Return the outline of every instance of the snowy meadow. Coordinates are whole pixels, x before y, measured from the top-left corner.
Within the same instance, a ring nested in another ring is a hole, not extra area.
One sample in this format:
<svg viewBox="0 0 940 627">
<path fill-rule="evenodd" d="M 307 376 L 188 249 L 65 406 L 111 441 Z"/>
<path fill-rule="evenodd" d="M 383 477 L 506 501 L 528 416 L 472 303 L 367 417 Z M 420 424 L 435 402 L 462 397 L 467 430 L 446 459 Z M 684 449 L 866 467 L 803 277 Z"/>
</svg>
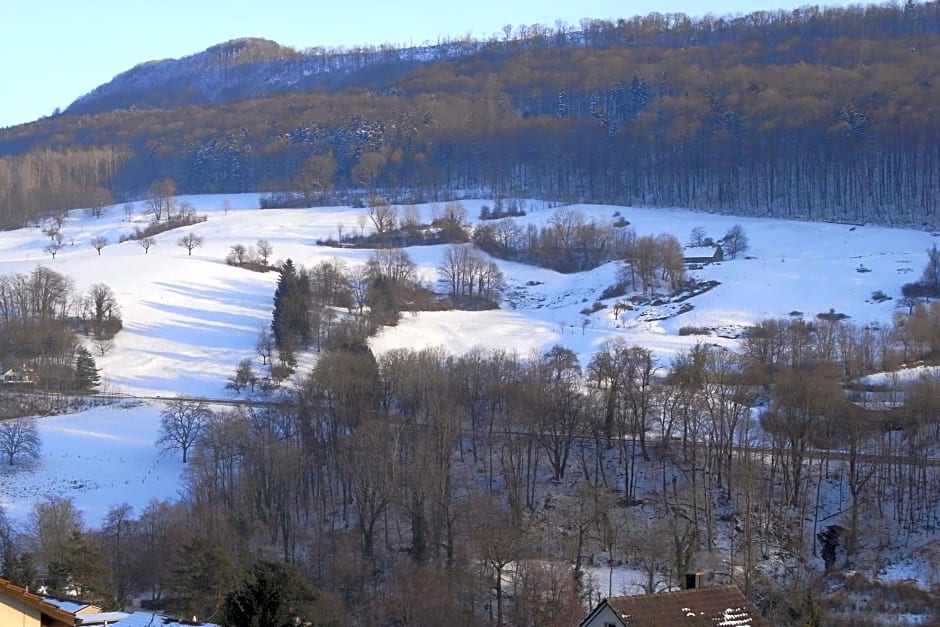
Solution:
<svg viewBox="0 0 940 627">
<path fill-rule="evenodd" d="M 150 221 L 140 202 L 128 218 L 120 206 L 108 207 L 99 219 L 74 210 L 61 225 L 64 246 L 53 259 L 44 249 L 49 240 L 39 226 L 0 233 L 0 274 L 28 273 L 41 264 L 71 278 L 80 292 L 101 281 L 114 289 L 125 325 L 105 355 L 94 354 L 102 377 L 101 393 L 133 397 L 117 404 L 38 419 L 43 451 L 36 461 L 0 471 L 0 502 L 13 522 L 25 523 L 33 503 L 49 494 L 73 497 L 90 525 L 98 525 L 110 506 L 126 502 L 139 511 L 152 499 L 175 499 L 183 466 L 178 456 L 155 449 L 162 398 L 180 395 L 222 400 L 236 397 L 225 385 L 242 358 L 262 363 L 255 348 L 259 330 L 269 325 L 277 272 L 259 273 L 227 265 L 224 260 L 233 245 L 251 246 L 261 238 L 273 244 L 273 263 L 291 258 L 298 267 L 337 258 L 350 265 L 365 263 L 370 251 L 319 246 L 316 241 L 363 229 L 365 209 L 338 207 L 306 209 L 258 209 L 258 194 L 179 197 L 208 218 L 205 222 L 158 235 L 147 253 L 133 240 L 118 243 L 121 236 Z M 839 312 L 857 324 L 890 322 L 903 284 L 918 278 L 934 236 L 927 232 L 870 226 L 741 218 L 675 210 L 573 205 L 589 219 L 611 223 L 618 212 L 640 235 L 670 233 L 684 243 L 695 226 L 718 240 L 734 223 L 743 226 L 751 248 L 740 257 L 690 271 L 696 279 L 717 281 L 720 285 L 687 301 L 693 308 L 677 316 L 669 304 L 614 312 L 614 299 L 603 301 L 604 307 L 584 315 L 616 280 L 618 264 L 610 263 L 588 272 L 569 274 L 496 260 L 508 283 L 500 309 L 480 312 L 450 311 L 409 314 L 371 339 L 375 353 L 398 348 L 442 347 L 458 355 L 476 347 L 509 349 L 525 355 L 560 344 L 576 352 L 584 366 L 598 345 L 613 336 L 651 349 L 664 369 L 673 355 L 703 341 L 735 348 L 740 331 L 761 318 Z M 445 246 L 408 248 L 423 281 L 434 287 Z M 522 223 L 546 224 L 556 209 L 538 201 L 528 201 Z M 205 241 L 190 254 L 176 242 L 190 231 Z M 713 329 L 709 336 L 678 334 L 684 325 Z M 489 200 L 463 201 L 472 219 Z M 99 253 L 90 244 L 99 235 L 109 240 Z M 894 298 L 880 301 L 871 297 L 876 290 Z M 422 204 L 420 211 L 429 216 L 434 207 Z M 309 364 L 315 354 L 300 361 Z"/>
</svg>

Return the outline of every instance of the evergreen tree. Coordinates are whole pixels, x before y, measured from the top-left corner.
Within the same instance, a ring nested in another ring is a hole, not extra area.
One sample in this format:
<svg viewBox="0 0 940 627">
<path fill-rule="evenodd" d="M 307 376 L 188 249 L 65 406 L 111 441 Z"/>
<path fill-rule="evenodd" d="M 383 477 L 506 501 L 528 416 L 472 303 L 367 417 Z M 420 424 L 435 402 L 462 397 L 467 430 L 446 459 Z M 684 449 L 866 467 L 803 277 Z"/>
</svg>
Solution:
<svg viewBox="0 0 940 627">
<path fill-rule="evenodd" d="M 227 627 L 289 627 L 300 624 L 309 625 L 323 624 L 316 620 L 320 612 L 316 606 L 317 593 L 297 570 L 290 565 L 274 562 L 262 561 L 255 566 L 250 574 L 240 587 L 226 594 L 222 607 L 220 624 Z"/>
<path fill-rule="evenodd" d="M 281 351 L 292 355 L 295 347 L 298 343 L 308 345 L 309 335 L 307 320 L 307 305 L 309 293 L 308 281 L 305 273 L 298 273 L 292 261 L 288 259 L 283 265 L 280 271 L 280 275 L 274 297 L 274 307 L 272 323 L 272 328 L 275 344 Z"/>
<path fill-rule="evenodd" d="M 100 381 L 99 370 L 93 357 L 85 347 L 81 346 L 76 350 L 76 389 L 83 391 L 92 391 L 100 385 Z"/>
</svg>

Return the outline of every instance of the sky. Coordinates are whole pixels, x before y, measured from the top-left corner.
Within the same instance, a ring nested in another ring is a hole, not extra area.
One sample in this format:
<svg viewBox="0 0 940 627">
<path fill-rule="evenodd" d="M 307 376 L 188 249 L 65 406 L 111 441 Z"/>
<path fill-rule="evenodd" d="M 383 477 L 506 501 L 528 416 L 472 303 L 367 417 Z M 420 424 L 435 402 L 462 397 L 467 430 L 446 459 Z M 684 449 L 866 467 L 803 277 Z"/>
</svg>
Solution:
<svg viewBox="0 0 940 627">
<path fill-rule="evenodd" d="M 298 0 L 47 0 L 3 0 L 0 44 L 0 128 L 32 121 L 68 106 L 75 99 L 139 63 L 157 59 L 176 58 L 199 52 L 214 44 L 240 37 L 262 37 L 299 49 L 388 43 L 406 45 L 437 41 L 439 37 L 457 37 L 469 34 L 481 39 L 500 32 L 504 25 L 541 24 L 552 27 L 560 20 L 575 27 L 582 18 L 608 19 L 653 13 L 685 13 L 692 16 L 747 13 L 756 10 L 789 9 L 813 3 L 799 0 L 652 0 L 581 0 L 572 3 L 553 0 L 476 0 L 446 3 L 435 0 L 356 0 L 352 1 Z"/>
</svg>

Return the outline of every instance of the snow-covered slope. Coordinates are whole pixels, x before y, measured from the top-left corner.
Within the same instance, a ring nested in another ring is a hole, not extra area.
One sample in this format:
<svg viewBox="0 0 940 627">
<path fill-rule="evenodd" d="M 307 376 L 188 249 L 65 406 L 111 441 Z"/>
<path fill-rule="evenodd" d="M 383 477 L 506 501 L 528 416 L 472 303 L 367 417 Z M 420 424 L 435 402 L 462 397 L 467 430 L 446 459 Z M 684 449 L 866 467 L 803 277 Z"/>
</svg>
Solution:
<svg viewBox="0 0 940 627">
<path fill-rule="evenodd" d="M 679 328 L 687 325 L 734 329 L 768 316 L 786 316 L 797 310 L 810 317 L 834 309 L 860 323 L 890 320 L 896 301 L 870 302 L 875 289 L 898 298 L 900 286 L 918 276 L 934 236 L 925 232 L 877 227 L 738 218 L 671 210 L 584 206 L 575 207 L 596 220 L 612 220 L 616 210 L 641 234 L 672 233 L 685 242 L 692 227 L 702 226 L 710 237 L 720 238 L 735 222 L 743 226 L 752 246 L 745 257 L 692 271 L 695 276 L 720 282 L 720 286 L 687 301 L 694 309 L 676 317 L 659 320 L 649 308 L 614 316 L 612 300 L 583 323 L 583 314 L 615 280 L 615 264 L 569 276 L 513 263 L 498 262 L 507 277 L 509 297 L 501 310 L 482 312 L 437 312 L 406 316 L 397 327 L 385 329 L 371 342 L 376 352 L 402 347 L 442 346 L 458 354 L 477 346 L 514 350 L 525 354 L 561 343 L 578 353 L 585 364 L 599 343 L 612 336 L 652 348 L 664 368 L 672 355 L 702 340 L 733 346 L 736 340 L 715 336 L 678 336 Z M 225 265 L 224 258 L 233 244 L 253 245 L 260 237 L 273 243 L 275 260 L 293 259 L 296 264 L 311 265 L 323 259 L 339 258 L 350 264 L 364 263 L 369 251 L 317 247 L 315 240 L 356 229 L 364 210 L 344 207 L 291 210 L 259 210 L 257 194 L 182 197 L 209 217 L 205 223 L 160 235 L 148 254 L 133 241 L 117 244 L 119 237 L 148 220 L 141 207 L 129 224 L 118 206 L 98 220 L 75 210 L 61 228 L 66 246 L 54 259 L 42 251 L 49 239 L 37 228 L 0 233 L 0 274 L 30 272 L 38 263 L 71 277 L 80 291 L 97 282 L 108 283 L 117 294 L 125 325 L 107 355 L 96 355 L 106 390 L 148 397 L 181 394 L 218 398 L 232 395 L 223 387 L 241 358 L 256 358 L 255 343 L 259 330 L 269 324 L 276 273 L 259 274 Z M 31 503 L 48 491 L 75 496 L 78 505 L 89 510 L 89 522 L 96 523 L 108 506 L 125 500 L 141 508 L 151 497 L 172 498 L 177 494 L 179 464 L 174 460 L 163 463 L 150 444 L 156 437 L 159 407 L 104 409 L 40 420 L 45 446 L 39 465 L 27 474 L 7 475 L 0 483 L 0 502 L 21 520 Z M 443 246 L 409 249 L 425 281 L 434 282 Z M 554 210 L 533 201 L 524 222 L 546 223 Z M 206 241 L 189 256 L 175 241 L 191 230 Z M 80 454 L 94 460 L 94 481 L 88 481 L 73 462 Z M 100 234 L 112 241 L 98 255 L 89 242 Z M 486 200 L 465 201 L 469 216 L 476 216 Z"/>
</svg>

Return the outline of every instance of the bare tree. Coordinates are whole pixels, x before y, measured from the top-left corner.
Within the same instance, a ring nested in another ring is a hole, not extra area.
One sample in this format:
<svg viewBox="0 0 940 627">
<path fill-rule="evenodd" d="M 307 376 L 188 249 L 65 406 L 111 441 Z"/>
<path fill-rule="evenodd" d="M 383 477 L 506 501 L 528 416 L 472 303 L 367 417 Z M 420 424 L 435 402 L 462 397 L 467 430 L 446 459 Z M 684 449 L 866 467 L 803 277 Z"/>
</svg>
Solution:
<svg viewBox="0 0 940 627">
<path fill-rule="evenodd" d="M 704 227 L 700 226 L 697 226 L 692 228 L 689 236 L 688 245 L 695 247 L 700 247 L 705 245 L 706 235 L 706 231 Z"/>
<path fill-rule="evenodd" d="M 237 395 L 241 390 L 250 387 L 253 391 L 257 381 L 257 376 L 253 369 L 251 359 L 249 358 L 243 358 L 239 363 L 235 372 L 229 379 L 226 388 L 234 390 Z"/>
<path fill-rule="evenodd" d="M 248 249 L 242 244 L 235 244 L 230 247 L 230 251 L 226 258 L 226 262 L 227 264 L 239 267 L 244 266 L 249 260 L 249 256 Z"/>
<path fill-rule="evenodd" d="M 111 587 L 119 604 L 125 603 L 133 593 L 139 592 L 140 582 L 140 568 L 135 568 L 137 556 L 136 549 L 139 542 L 139 523 L 133 516 L 133 508 L 126 503 L 111 507 L 101 527 L 100 539 L 107 563 L 111 572 Z"/>
<path fill-rule="evenodd" d="M 940 286 L 940 250 L 935 243 L 931 248 L 927 250 L 928 256 L 928 260 L 925 266 L 921 281 L 928 286 Z"/>
<path fill-rule="evenodd" d="M 203 238 L 193 233 L 189 233 L 177 241 L 177 245 L 188 250 L 188 255 L 191 255 L 194 249 L 202 246 L 204 242 Z"/>
<path fill-rule="evenodd" d="M 222 203 L 222 208 L 225 216 L 227 216 L 229 213 L 231 209 L 231 203 L 229 199 L 224 199 Z"/>
<path fill-rule="evenodd" d="M 94 345 L 100 356 L 105 356 L 113 347 L 114 343 L 112 339 L 103 337 L 98 337 L 93 340 Z"/>
<path fill-rule="evenodd" d="M 188 451 L 196 442 L 212 414 L 206 402 L 181 398 L 166 402 L 164 408 L 161 412 L 161 422 L 159 434 L 156 445 L 165 451 L 177 449 L 182 451 L 183 463 L 187 462 Z"/>
<path fill-rule="evenodd" d="M 155 238 L 151 237 L 145 237 L 137 240 L 138 245 L 145 250 L 145 254 L 149 254 L 149 249 L 156 244 Z"/>
<path fill-rule="evenodd" d="M 61 571 L 63 565 L 68 563 L 70 555 L 70 540 L 85 533 L 85 525 L 81 511 L 76 507 L 73 499 L 50 495 L 41 502 L 35 504 L 29 516 L 29 532 L 36 539 L 39 559 L 52 570 Z M 55 581 L 58 577 L 53 577 L 53 587 L 66 586 L 67 581 Z"/>
<path fill-rule="evenodd" d="M 173 212 L 175 203 L 176 187 L 175 183 L 172 179 L 168 178 L 161 181 L 155 182 L 149 188 L 147 197 L 145 201 L 148 209 L 153 215 L 155 221 L 160 221 L 165 216 L 168 220 Z"/>
<path fill-rule="evenodd" d="M 274 339 L 267 327 L 262 327 L 259 331 L 255 347 L 258 354 L 263 359 L 263 365 L 267 365 L 268 361 L 271 357 L 274 349 Z"/>
<path fill-rule="evenodd" d="M 50 254 L 54 260 L 56 255 L 64 246 L 62 235 L 57 231 L 52 238 L 51 242 L 43 248 L 43 251 Z"/>
<path fill-rule="evenodd" d="M 504 625 L 504 596 L 503 587 L 505 570 L 510 564 L 527 556 L 532 550 L 532 540 L 511 516 L 508 510 L 502 507 L 491 497 L 482 499 L 475 506 L 471 518 L 471 524 L 474 533 L 473 537 L 477 540 L 476 553 L 481 562 L 489 572 L 496 596 L 496 616 L 495 625 L 500 626 Z"/>
<path fill-rule="evenodd" d="M 396 227 L 398 216 L 398 211 L 396 206 L 392 205 L 383 197 L 378 196 L 371 198 L 368 215 L 374 226 L 376 233 L 380 239 L 387 233 Z"/>
<path fill-rule="evenodd" d="M 263 239 L 259 239 L 256 244 L 257 253 L 260 258 L 263 265 L 267 265 L 270 257 L 273 253 L 273 245 L 267 240 Z"/>
<path fill-rule="evenodd" d="M 136 207 L 134 203 L 126 203 L 123 205 L 123 209 L 125 221 L 130 222 L 134 211 L 135 211 Z"/>
<path fill-rule="evenodd" d="M 106 189 L 98 187 L 93 190 L 89 201 L 88 214 L 97 219 L 103 215 L 104 207 L 113 203 L 113 198 L 110 192 Z"/>
<path fill-rule="evenodd" d="M 34 418 L 24 417 L 19 417 L 0 421 L 0 451 L 5 455 L 9 465 L 13 465 L 16 458 L 29 457 L 37 458 L 40 454 L 41 442 Z"/>
<path fill-rule="evenodd" d="M 678 290 L 685 279 L 685 262 L 682 247 L 677 238 L 670 234 L 661 234 L 656 238 L 656 242 L 659 248 L 658 255 L 662 273 L 661 278 L 667 282 L 671 290 L 675 291 Z"/>
<path fill-rule="evenodd" d="M 121 328 L 121 314 L 115 293 L 109 286 L 103 283 L 95 283 L 89 289 L 87 295 L 82 303 L 82 319 L 91 319 L 92 329 L 95 337 L 109 339 Z"/>
<path fill-rule="evenodd" d="M 91 241 L 91 245 L 97 252 L 100 257 L 101 251 L 109 242 L 107 237 L 103 236 L 95 236 Z"/>
<path fill-rule="evenodd" d="M 745 252 L 749 249 L 749 242 L 742 226 L 737 223 L 731 227 L 722 240 L 723 241 L 726 254 L 732 259 L 736 258 L 738 254 Z"/>
</svg>

